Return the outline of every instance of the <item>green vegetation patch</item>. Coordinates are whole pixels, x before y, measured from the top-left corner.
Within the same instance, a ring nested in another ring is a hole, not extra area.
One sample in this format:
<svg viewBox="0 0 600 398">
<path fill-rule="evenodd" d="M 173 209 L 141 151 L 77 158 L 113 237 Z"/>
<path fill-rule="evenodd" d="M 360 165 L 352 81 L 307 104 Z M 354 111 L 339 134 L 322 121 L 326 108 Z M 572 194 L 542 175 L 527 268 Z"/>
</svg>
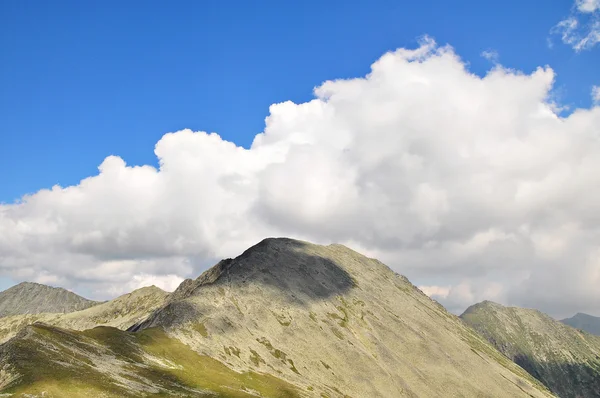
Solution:
<svg viewBox="0 0 600 398">
<path fill-rule="evenodd" d="M 264 337 L 260 338 L 257 338 L 257 341 L 263 345 L 268 349 L 272 356 L 280 360 L 285 364 L 291 365 L 289 369 L 298 374 L 299 373 L 294 364 L 293 360 L 288 358 L 286 353 L 276 348 Z"/>
<path fill-rule="evenodd" d="M 336 328 L 334 327 L 331 328 L 331 329 L 334 334 L 338 339 L 343 340 L 344 340 L 344 336 L 342 332 Z"/>
<path fill-rule="evenodd" d="M 199 333 L 201 336 L 205 338 L 208 337 L 208 332 L 204 323 L 205 322 L 201 322 L 199 323 L 196 322 L 192 323 L 192 329 Z"/>
<path fill-rule="evenodd" d="M 331 319 L 338 321 L 339 326 L 347 328 L 348 323 L 349 319 L 347 310 L 344 307 L 340 306 L 335 307 L 344 315 L 342 316 L 338 315 L 340 314 L 334 313 L 327 313 L 327 316 Z"/>
<path fill-rule="evenodd" d="M 281 325 L 286 327 L 290 325 L 291 323 L 291 317 L 288 318 L 288 317 L 282 314 L 278 314 L 272 311 L 271 312 L 272 314 L 277 320 L 280 324 Z"/>
<path fill-rule="evenodd" d="M 259 354 L 255 351 L 251 349 L 250 350 L 251 354 L 250 359 L 253 364 L 258 367 L 260 366 L 260 363 L 266 363 Z"/>
</svg>

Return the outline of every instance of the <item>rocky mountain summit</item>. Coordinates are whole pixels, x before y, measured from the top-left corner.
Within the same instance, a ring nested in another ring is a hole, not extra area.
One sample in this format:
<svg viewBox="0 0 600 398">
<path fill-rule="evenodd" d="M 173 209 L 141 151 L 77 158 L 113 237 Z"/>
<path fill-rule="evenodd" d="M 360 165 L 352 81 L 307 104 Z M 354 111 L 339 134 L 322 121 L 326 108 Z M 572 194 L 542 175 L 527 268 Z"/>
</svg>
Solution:
<svg viewBox="0 0 600 398">
<path fill-rule="evenodd" d="M 578 313 L 572 317 L 561 320 L 561 322 L 574 328 L 582 330 L 592 334 L 600 336 L 600 317 L 597 317 L 582 313 Z"/>
<path fill-rule="evenodd" d="M 0 317 L 22 314 L 36 314 L 45 312 L 56 313 L 66 313 L 80 310 L 88 308 L 100 303 L 86 299 L 76 294 L 62 288 L 52 287 L 41 284 L 29 282 L 23 282 L 4 291 L 0 292 Z"/>
<path fill-rule="evenodd" d="M 474 332 L 402 277 L 377 260 L 371 259 L 341 245 L 321 246 L 289 239 L 266 239 L 234 259 L 223 260 L 195 280 L 186 280 L 170 297 L 166 305 L 132 330 L 160 329 L 199 352 L 219 360 L 237 371 L 251 370 L 276 376 L 315 396 L 341 397 L 460 396 L 546 396 L 547 392 L 521 369 L 500 355 Z"/>
<path fill-rule="evenodd" d="M 96 323 L 94 316 L 84 317 L 90 324 L 65 322 L 66 316 L 53 326 L 46 320 L 22 327 L 15 336 L 0 346 L 0 393 L 74 397 L 85 396 L 126 397 L 158 395 L 181 396 L 261 397 L 484 397 L 548 397 L 553 396 L 542 384 L 491 346 L 483 337 L 384 264 L 340 245 L 323 246 L 283 238 L 264 240 L 234 259 L 223 260 L 194 280 L 186 280 L 156 308 L 124 330 L 106 326 L 78 331 L 70 330 Z"/>
<path fill-rule="evenodd" d="M 571 398 L 600 397 L 600 337 L 570 327 L 537 310 L 509 307 L 487 301 L 468 307 L 461 317 L 465 322 L 476 330 L 501 352 L 527 371 L 560 397 Z"/>
</svg>

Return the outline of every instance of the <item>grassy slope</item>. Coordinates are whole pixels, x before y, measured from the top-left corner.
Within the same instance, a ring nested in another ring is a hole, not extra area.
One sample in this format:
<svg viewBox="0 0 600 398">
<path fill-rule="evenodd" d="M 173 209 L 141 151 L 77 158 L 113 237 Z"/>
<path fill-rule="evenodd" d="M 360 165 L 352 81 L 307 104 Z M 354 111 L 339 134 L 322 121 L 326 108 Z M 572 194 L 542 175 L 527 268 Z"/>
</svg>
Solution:
<svg viewBox="0 0 600 398">
<path fill-rule="evenodd" d="M 130 333 L 109 327 L 99 327 L 81 332 L 70 331 L 42 324 L 35 324 L 26 328 L 17 337 L 0 347 L 0 373 L 5 375 L 5 386 L 0 375 L 0 392 L 19 396 L 24 393 L 40 397 L 45 390 L 45 397 L 128 397 L 148 395 L 157 396 L 173 396 L 250 397 L 254 391 L 270 397 L 295 397 L 300 396 L 295 387 L 271 376 L 252 372 L 236 373 L 217 360 L 196 353 L 180 342 L 166 336 L 160 329 L 150 329 L 137 333 Z M 6 377 L 7 373 L 18 378 L 6 383 L 11 377 Z"/>
</svg>

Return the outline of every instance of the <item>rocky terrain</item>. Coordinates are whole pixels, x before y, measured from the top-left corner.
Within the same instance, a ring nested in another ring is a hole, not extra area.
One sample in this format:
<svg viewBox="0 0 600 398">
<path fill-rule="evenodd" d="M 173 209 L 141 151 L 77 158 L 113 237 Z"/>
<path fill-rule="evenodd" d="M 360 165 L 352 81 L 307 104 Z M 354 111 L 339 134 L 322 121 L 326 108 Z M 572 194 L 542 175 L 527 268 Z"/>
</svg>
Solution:
<svg viewBox="0 0 600 398">
<path fill-rule="evenodd" d="M 83 310 L 65 314 L 57 313 L 46 313 L 22 315 L 18 315 L 0 318 L 0 344 L 14 336 L 25 327 L 36 322 L 42 322 L 46 324 L 77 330 L 91 329 L 97 326 L 110 326 L 124 330 L 145 319 L 155 310 L 163 305 L 167 297 L 168 293 L 154 286 L 139 289 L 110 301 Z"/>
<path fill-rule="evenodd" d="M 570 318 L 565 319 L 561 320 L 561 322 L 574 328 L 582 330 L 592 334 L 600 336 L 600 317 L 597 317 L 586 314 L 581 313 L 577 313 L 576 315 Z"/>
<path fill-rule="evenodd" d="M 321 246 L 289 239 L 266 239 L 234 259 L 223 260 L 195 280 L 186 280 L 148 315 L 142 316 L 126 331 L 106 326 L 80 331 L 63 329 L 87 326 L 110 318 L 111 310 L 99 312 L 107 316 L 85 317 L 89 324 L 61 317 L 52 327 L 48 321 L 22 327 L 15 336 L 0 346 L 0 392 L 12 396 L 96 396 L 115 397 L 161 395 L 165 396 L 278 397 L 548 397 L 552 395 L 541 383 L 500 353 L 476 332 L 385 265 L 340 245 Z M 99 306 L 82 312 L 98 313 Z M 124 329 L 128 323 L 114 324 Z"/>
<path fill-rule="evenodd" d="M 80 310 L 88 308 L 100 303 L 86 299 L 62 288 L 52 287 L 36 283 L 27 282 L 23 282 L 4 291 L 0 292 L 0 317 L 22 314 L 36 314 L 45 312 L 56 313 L 66 313 Z"/>
<path fill-rule="evenodd" d="M 536 310 L 508 307 L 486 301 L 470 307 L 461 316 L 465 323 L 474 328 L 501 352 L 526 370 L 545 385 L 558 396 L 567 398 L 600 397 L 600 337 L 570 327 Z"/>
</svg>

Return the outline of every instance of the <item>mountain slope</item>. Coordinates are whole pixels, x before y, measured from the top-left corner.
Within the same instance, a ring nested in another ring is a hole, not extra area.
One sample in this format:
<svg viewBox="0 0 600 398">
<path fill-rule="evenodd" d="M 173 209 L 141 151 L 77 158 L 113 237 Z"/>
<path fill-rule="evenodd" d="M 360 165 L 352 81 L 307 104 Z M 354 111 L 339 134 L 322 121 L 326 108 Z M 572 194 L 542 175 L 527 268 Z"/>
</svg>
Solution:
<svg viewBox="0 0 600 398">
<path fill-rule="evenodd" d="M 288 239 L 266 239 L 234 259 L 224 260 L 195 280 L 186 280 L 170 297 L 167 305 L 132 330 L 159 327 L 200 353 L 219 360 L 238 371 L 250 370 L 275 375 L 309 392 L 311 396 L 343 397 L 492 396 L 499 397 L 548 396 L 547 391 L 525 372 L 502 356 L 473 331 L 402 277 L 378 261 L 363 256 L 341 245 L 320 246 Z"/>
<path fill-rule="evenodd" d="M 250 372 L 236 373 L 220 362 L 195 352 L 177 340 L 168 337 L 159 329 L 147 330 L 140 333 L 129 333 L 110 327 L 98 327 L 88 331 L 76 332 L 42 324 L 26 326 L 15 338 L 0 346 L 0 396 L 57 397 L 97 397 L 114 398 L 147 396 L 232 397 L 236 398 L 255 397 L 257 393 L 267 397 L 292 398 L 300 396 L 296 388 L 275 377 Z"/>
<path fill-rule="evenodd" d="M 600 317 L 597 317 L 586 314 L 581 313 L 577 313 L 576 315 L 570 318 L 565 319 L 561 320 L 561 322 L 574 328 L 583 330 L 591 334 L 600 336 Z"/>
<path fill-rule="evenodd" d="M 0 317 L 22 314 L 34 314 L 46 312 L 59 313 L 66 313 L 80 310 L 91 307 L 100 303 L 83 298 L 76 294 L 62 288 L 58 288 L 30 282 L 23 282 L 4 291 L 0 292 Z"/>
<path fill-rule="evenodd" d="M 143 320 L 155 310 L 163 305 L 169 294 L 155 286 L 150 286 L 139 289 L 107 302 L 79 311 L 64 314 L 48 313 L 21 315 L 0 318 L 0 344 L 14 336 L 23 328 L 36 322 L 42 322 L 47 324 L 75 330 L 91 329 L 97 326 L 110 326 L 124 330 Z"/>
<path fill-rule="evenodd" d="M 543 383 L 560 397 L 600 397 L 600 337 L 578 331 L 536 310 L 508 307 L 486 301 L 470 307 L 460 316 L 464 321 L 475 329 L 500 351 L 518 364 Z"/>
</svg>

